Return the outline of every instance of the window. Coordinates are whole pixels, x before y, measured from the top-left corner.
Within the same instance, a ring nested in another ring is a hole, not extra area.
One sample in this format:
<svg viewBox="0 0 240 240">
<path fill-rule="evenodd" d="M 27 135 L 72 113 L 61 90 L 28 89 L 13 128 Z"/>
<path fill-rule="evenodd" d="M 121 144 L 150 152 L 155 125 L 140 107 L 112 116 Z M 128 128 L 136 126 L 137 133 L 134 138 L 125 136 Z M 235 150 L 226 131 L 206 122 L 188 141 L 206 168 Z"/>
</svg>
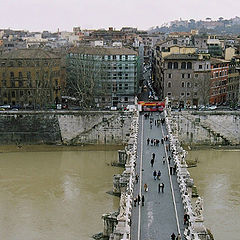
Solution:
<svg viewBox="0 0 240 240">
<path fill-rule="evenodd" d="M 177 39 L 173 39 L 173 44 L 177 44 Z"/>
<path fill-rule="evenodd" d="M 184 78 L 185 74 L 183 72 L 181 75 L 181 78 Z"/>
<path fill-rule="evenodd" d="M 13 80 L 14 78 L 14 72 L 10 72 L 10 79 Z"/>
<path fill-rule="evenodd" d="M 182 62 L 181 65 L 181 69 L 186 69 L 186 62 Z"/>
<path fill-rule="evenodd" d="M 125 74 L 125 79 L 128 79 L 128 74 Z"/>
<path fill-rule="evenodd" d="M 187 62 L 187 69 L 192 69 L 192 63 L 191 62 Z"/>
<path fill-rule="evenodd" d="M 188 74 L 188 78 L 191 78 L 191 74 Z"/>
<path fill-rule="evenodd" d="M 125 90 L 128 90 L 128 84 L 125 84 Z"/>
<path fill-rule="evenodd" d="M 200 69 L 204 68 L 203 67 L 200 63 L 199 68 Z"/>
<path fill-rule="evenodd" d="M 172 78 L 172 74 L 170 72 L 168 75 L 168 78 Z"/>
<path fill-rule="evenodd" d="M 128 97 L 124 97 L 124 101 L 127 102 L 128 102 Z"/>
<path fill-rule="evenodd" d="M 194 96 L 197 96 L 197 92 L 194 92 Z"/>
<path fill-rule="evenodd" d="M 170 92 L 168 92 L 167 95 L 170 96 L 173 94 Z"/>
<path fill-rule="evenodd" d="M 11 94 L 12 97 L 15 98 L 15 91 L 12 91 Z"/>
<path fill-rule="evenodd" d="M 24 93 L 21 89 L 20 91 L 20 96 L 21 98 L 24 94 Z"/>
<path fill-rule="evenodd" d="M 111 56 L 109 54 L 108 56 L 108 60 L 111 60 Z"/>
<path fill-rule="evenodd" d="M 119 58 L 120 62 L 122 59 L 122 55 L 120 55 Z"/>
<path fill-rule="evenodd" d="M 2 87 L 6 87 L 7 85 L 7 81 L 6 80 L 2 80 Z"/>
<path fill-rule="evenodd" d="M 174 68 L 174 69 L 178 69 L 178 62 L 174 62 L 174 66 L 173 64 Z"/>
<path fill-rule="evenodd" d="M 183 82 L 182 81 L 181 85 L 184 89 L 185 86 L 185 83 Z"/>
<path fill-rule="evenodd" d="M 181 96 L 184 96 L 186 94 L 183 92 L 182 91 Z"/>
<path fill-rule="evenodd" d="M 120 82 L 119 86 L 119 90 L 122 90 L 122 84 Z"/>
<path fill-rule="evenodd" d="M 31 80 L 31 72 L 27 72 L 27 79 L 30 80 Z"/>
<path fill-rule="evenodd" d="M 191 83 L 189 82 L 187 82 L 187 87 L 190 88 L 191 87 Z"/>
<path fill-rule="evenodd" d="M 190 96 L 190 94 L 191 93 L 187 92 L 187 96 Z"/>
<path fill-rule="evenodd" d="M 172 69 L 172 62 L 168 62 L 168 69 Z"/>
<path fill-rule="evenodd" d="M 125 55 L 125 60 L 128 60 L 128 55 Z"/>
<path fill-rule="evenodd" d="M 195 74 L 195 78 L 198 78 L 198 74 Z"/>
<path fill-rule="evenodd" d="M 168 88 L 171 88 L 171 82 L 168 82 L 168 86 L 167 84 Z"/>
<path fill-rule="evenodd" d="M 116 60 L 116 55 L 113 55 L 113 60 Z"/>
<path fill-rule="evenodd" d="M 128 69 L 128 64 L 126 64 L 125 67 L 125 69 Z"/>
</svg>

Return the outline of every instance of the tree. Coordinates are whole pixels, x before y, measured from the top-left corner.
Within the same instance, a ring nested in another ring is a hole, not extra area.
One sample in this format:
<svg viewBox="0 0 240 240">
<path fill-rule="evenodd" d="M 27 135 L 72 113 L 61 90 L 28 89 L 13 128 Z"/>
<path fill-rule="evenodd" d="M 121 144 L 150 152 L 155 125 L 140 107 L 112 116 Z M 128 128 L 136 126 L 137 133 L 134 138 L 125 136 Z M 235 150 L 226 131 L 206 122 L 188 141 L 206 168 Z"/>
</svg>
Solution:
<svg viewBox="0 0 240 240">
<path fill-rule="evenodd" d="M 201 104 L 205 106 L 209 104 L 210 94 L 211 85 L 210 72 L 202 72 L 204 73 L 199 73 L 199 77 L 198 78 L 194 77 L 194 92 L 197 92 L 199 97 L 199 104 Z"/>
<path fill-rule="evenodd" d="M 67 61 L 67 80 L 66 84 L 67 90 L 69 96 L 74 97 L 78 100 L 80 106 L 85 109 L 95 106 L 95 99 L 100 97 L 104 97 L 107 93 L 107 91 L 113 86 L 109 86 L 107 82 L 107 64 L 103 61 L 101 56 L 93 55 L 73 54 L 69 54 Z"/>
</svg>

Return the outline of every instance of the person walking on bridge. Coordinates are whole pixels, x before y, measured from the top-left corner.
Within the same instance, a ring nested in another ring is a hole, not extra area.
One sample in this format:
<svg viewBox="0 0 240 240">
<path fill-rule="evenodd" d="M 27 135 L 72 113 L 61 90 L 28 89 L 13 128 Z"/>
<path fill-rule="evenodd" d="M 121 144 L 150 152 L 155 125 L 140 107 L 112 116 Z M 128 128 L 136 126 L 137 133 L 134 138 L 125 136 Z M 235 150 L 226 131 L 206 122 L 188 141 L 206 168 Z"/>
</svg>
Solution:
<svg viewBox="0 0 240 240">
<path fill-rule="evenodd" d="M 161 176 L 161 171 L 159 170 L 157 174 L 157 177 L 159 181 Z"/>
<path fill-rule="evenodd" d="M 156 180 L 157 174 L 156 170 L 154 170 L 153 174 L 154 180 Z"/>
<path fill-rule="evenodd" d="M 147 192 L 148 192 L 148 187 L 146 183 L 144 185 L 144 191 Z"/>
<path fill-rule="evenodd" d="M 171 240 L 175 240 L 176 239 L 176 235 L 173 233 L 172 232 L 171 239 Z"/>
<path fill-rule="evenodd" d="M 138 206 L 140 204 L 141 198 L 139 194 L 137 198 Z"/>
<path fill-rule="evenodd" d="M 144 204 L 145 200 L 144 195 L 142 195 L 142 206 L 144 206 Z"/>
<path fill-rule="evenodd" d="M 147 145 L 149 145 L 150 140 L 151 139 L 147 138 Z"/>
<path fill-rule="evenodd" d="M 153 167 L 154 163 L 154 159 L 152 158 L 150 162 L 151 163 L 151 167 Z"/>
<path fill-rule="evenodd" d="M 152 159 L 155 160 L 155 153 L 152 153 Z"/>
</svg>

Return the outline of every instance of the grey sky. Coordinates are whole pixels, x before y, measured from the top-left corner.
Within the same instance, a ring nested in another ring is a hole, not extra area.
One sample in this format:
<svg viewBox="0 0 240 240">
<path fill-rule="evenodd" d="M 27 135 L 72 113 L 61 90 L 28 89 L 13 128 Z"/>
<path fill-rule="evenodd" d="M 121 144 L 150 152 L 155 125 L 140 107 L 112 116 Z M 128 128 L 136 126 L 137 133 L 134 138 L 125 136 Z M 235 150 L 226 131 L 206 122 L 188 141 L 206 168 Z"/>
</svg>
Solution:
<svg viewBox="0 0 240 240">
<path fill-rule="evenodd" d="M 197 20 L 209 17 L 216 19 L 221 16 L 225 18 L 231 18 L 239 15 L 240 1 L 236 0 L 158 0 L 0 0 L 0 29 L 4 28 L 23 29 L 33 31 L 47 30 L 56 31 L 59 27 L 60 31 L 67 30 L 72 30 L 72 26 L 79 26 L 82 28 L 92 28 L 90 29 L 106 28 L 110 26 L 119 29 L 123 26 L 128 26 L 137 27 L 140 29 L 147 29 L 152 26 L 156 26 L 179 18 L 186 19 L 193 18 Z"/>
</svg>

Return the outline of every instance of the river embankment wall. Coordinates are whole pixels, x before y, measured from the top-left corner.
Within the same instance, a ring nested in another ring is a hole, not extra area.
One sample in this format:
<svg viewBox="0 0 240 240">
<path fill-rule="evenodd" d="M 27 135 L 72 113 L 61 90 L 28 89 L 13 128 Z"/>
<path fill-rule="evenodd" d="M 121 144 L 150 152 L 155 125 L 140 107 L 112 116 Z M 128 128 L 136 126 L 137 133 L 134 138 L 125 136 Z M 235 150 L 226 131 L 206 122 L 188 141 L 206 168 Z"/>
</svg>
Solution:
<svg viewBox="0 0 240 240">
<path fill-rule="evenodd" d="M 174 131 L 178 133 L 178 138 L 182 145 L 188 145 L 197 146 L 206 145 L 233 145 L 235 146 L 240 144 L 240 111 L 189 111 L 173 112 L 172 110 L 171 114 L 173 118 L 174 124 Z"/>
<path fill-rule="evenodd" d="M 130 127 L 132 119 L 132 112 L 92 111 L 37 111 L 33 112 L 27 111 L 15 112 L 7 111 L 0 113 L 0 145 L 9 144 L 63 144 L 70 145 L 93 144 L 123 144 L 128 141 L 130 133 Z"/>
</svg>

